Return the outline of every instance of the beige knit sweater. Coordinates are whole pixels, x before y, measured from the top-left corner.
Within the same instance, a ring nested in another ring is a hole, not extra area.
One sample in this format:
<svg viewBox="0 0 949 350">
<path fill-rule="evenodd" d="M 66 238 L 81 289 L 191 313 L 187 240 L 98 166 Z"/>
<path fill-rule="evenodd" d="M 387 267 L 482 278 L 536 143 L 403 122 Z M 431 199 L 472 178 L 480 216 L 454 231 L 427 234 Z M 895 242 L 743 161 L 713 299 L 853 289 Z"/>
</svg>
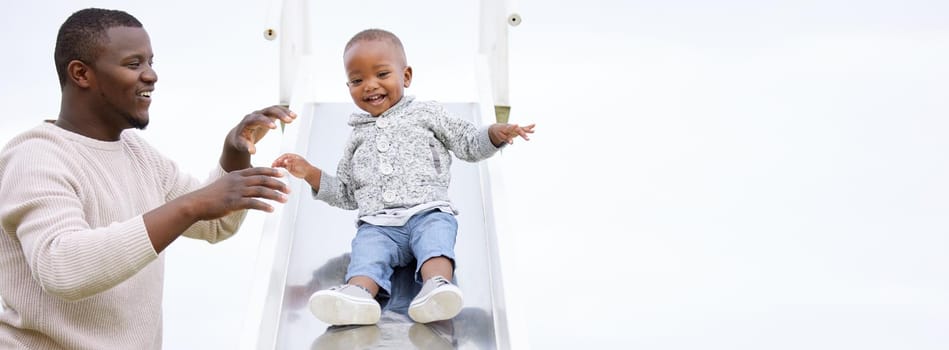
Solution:
<svg viewBox="0 0 949 350">
<path fill-rule="evenodd" d="M 162 335 L 163 254 L 156 254 L 147 235 L 142 214 L 201 186 L 198 180 L 179 171 L 173 162 L 159 154 L 133 131 L 124 131 L 120 141 L 104 142 L 69 132 L 48 122 L 12 139 L 0 154 L 0 296 L 2 300 L 0 315 L 0 349 L 161 349 Z M 185 232 L 185 236 L 215 242 L 228 238 L 237 230 L 247 211 L 239 211 L 219 220 L 198 222 Z M 222 176 L 225 171 L 218 166 L 211 179 Z"/>
</svg>

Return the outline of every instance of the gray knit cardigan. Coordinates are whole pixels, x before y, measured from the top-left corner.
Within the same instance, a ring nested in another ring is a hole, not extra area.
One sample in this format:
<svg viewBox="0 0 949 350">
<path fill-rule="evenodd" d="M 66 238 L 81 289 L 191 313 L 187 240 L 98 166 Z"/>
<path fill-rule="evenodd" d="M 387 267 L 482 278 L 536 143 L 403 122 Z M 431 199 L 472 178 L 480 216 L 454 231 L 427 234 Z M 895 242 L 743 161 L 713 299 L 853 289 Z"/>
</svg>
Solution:
<svg viewBox="0 0 949 350">
<path fill-rule="evenodd" d="M 353 129 L 337 168 L 337 176 L 322 173 L 319 191 L 312 194 L 314 198 L 344 209 L 358 209 L 359 218 L 385 209 L 406 208 L 435 201 L 450 201 L 447 194 L 450 181 L 451 152 L 460 159 L 473 162 L 489 158 L 499 150 L 490 140 L 487 127 L 478 128 L 470 122 L 449 114 L 440 104 L 430 101 L 416 102 L 412 96 L 406 96 L 394 106 L 377 117 L 373 117 L 366 113 L 354 113 L 350 118 L 349 124 Z"/>
</svg>

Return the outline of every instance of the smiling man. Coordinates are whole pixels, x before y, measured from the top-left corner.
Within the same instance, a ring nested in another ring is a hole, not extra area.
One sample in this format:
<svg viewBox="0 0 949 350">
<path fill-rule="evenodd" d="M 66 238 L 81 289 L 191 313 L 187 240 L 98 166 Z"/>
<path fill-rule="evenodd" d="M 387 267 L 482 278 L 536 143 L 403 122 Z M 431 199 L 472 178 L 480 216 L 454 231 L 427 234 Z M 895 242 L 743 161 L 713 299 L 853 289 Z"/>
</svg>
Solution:
<svg viewBox="0 0 949 350">
<path fill-rule="evenodd" d="M 148 145 L 134 130 L 148 126 L 151 95 L 157 82 L 149 36 L 137 19 L 121 10 L 85 9 L 72 14 L 59 29 L 54 56 L 62 93 L 59 116 L 13 138 L 0 154 L 0 349 L 161 349 L 162 333 L 163 250 L 181 235 L 214 243 L 234 235 L 249 209 L 273 211 L 262 199 L 284 202 L 288 191 L 275 168 L 251 168 L 250 157 L 257 143 L 278 120 L 289 124 L 297 116 L 284 107 L 273 106 L 248 114 L 227 134 L 219 162 L 206 183 L 181 172 L 175 163 Z"/>
</svg>

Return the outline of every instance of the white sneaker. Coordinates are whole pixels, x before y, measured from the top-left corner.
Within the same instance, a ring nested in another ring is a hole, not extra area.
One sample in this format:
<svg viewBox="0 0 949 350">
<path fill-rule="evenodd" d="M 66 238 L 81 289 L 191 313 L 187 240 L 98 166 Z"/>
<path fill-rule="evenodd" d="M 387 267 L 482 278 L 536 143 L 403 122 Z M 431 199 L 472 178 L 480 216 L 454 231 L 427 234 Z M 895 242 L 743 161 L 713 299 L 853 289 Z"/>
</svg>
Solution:
<svg viewBox="0 0 949 350">
<path fill-rule="evenodd" d="M 459 314 L 463 306 L 463 297 L 460 289 L 447 280 L 440 276 L 435 276 L 424 283 L 419 293 L 412 301 L 408 311 L 410 316 L 415 322 L 424 323 L 450 319 Z"/>
<path fill-rule="evenodd" d="M 352 285 L 343 285 L 318 291 L 309 298 L 309 309 L 319 320 L 332 325 L 369 325 L 378 323 L 381 313 L 381 309 L 379 303 L 373 299 L 369 292 L 360 287 Z"/>
</svg>

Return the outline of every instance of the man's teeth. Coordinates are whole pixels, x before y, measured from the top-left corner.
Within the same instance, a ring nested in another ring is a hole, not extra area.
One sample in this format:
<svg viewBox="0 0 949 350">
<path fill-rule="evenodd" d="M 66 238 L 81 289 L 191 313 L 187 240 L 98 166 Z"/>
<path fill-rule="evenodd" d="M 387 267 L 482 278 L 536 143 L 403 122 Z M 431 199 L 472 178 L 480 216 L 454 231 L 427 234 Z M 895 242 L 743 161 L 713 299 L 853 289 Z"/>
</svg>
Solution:
<svg viewBox="0 0 949 350">
<path fill-rule="evenodd" d="M 149 91 L 143 91 L 145 92 L 141 92 L 137 95 L 144 97 L 149 97 L 151 96 L 151 92 Z"/>
</svg>

